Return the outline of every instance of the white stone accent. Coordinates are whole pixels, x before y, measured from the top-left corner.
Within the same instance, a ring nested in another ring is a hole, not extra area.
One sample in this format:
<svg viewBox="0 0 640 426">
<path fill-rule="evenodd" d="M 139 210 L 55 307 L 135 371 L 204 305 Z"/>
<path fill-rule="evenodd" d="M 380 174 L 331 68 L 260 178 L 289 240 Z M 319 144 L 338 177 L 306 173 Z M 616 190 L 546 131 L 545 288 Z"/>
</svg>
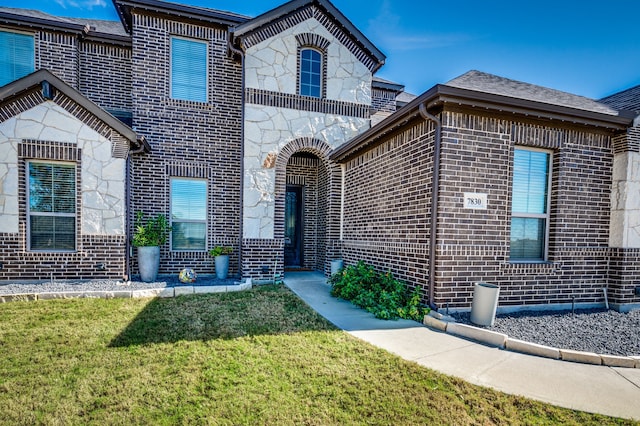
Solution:
<svg viewBox="0 0 640 426">
<path fill-rule="evenodd" d="M 371 84 L 372 76 L 369 70 L 317 20 L 312 18 L 280 33 L 276 36 L 261 42 L 247 49 L 245 57 L 245 83 L 247 87 L 284 93 L 295 94 L 298 69 L 297 52 L 298 45 L 295 36 L 302 33 L 314 32 L 330 41 L 327 51 L 327 66 L 326 93 L 328 99 L 371 105 Z"/>
<path fill-rule="evenodd" d="M 86 235 L 123 235 L 125 231 L 125 160 L 111 157 L 112 143 L 52 101 L 47 101 L 0 124 L 0 228 L 3 232 L 18 233 L 18 164 L 17 147 L 21 140 L 26 139 L 72 143 L 77 144 L 82 151 L 81 186 L 78 190 L 82 198 L 82 232 Z"/>
<path fill-rule="evenodd" d="M 279 153 L 284 146 L 297 138 L 310 137 L 322 140 L 335 147 L 356 136 L 368 127 L 368 120 L 280 108 L 251 105 L 245 105 L 245 133 L 243 231 L 244 238 L 264 238 L 269 239 L 274 237 L 275 169 L 264 169 L 264 161 L 270 153 Z"/>
<path fill-rule="evenodd" d="M 611 199 L 610 237 L 609 242 L 611 247 L 630 248 L 640 248 L 640 153 L 624 152 L 614 155 L 613 176 Z"/>
<path fill-rule="evenodd" d="M 247 104 L 245 110 L 243 236 L 247 238 L 274 239 L 275 169 L 264 167 L 268 154 L 279 154 L 285 145 L 298 138 L 309 137 L 321 140 L 333 147 L 337 147 L 370 127 L 369 120 L 350 117 L 330 115 L 290 109 L 269 107 Z M 371 105 L 371 72 L 316 19 L 312 18 L 282 32 L 247 49 L 245 56 L 245 87 L 295 95 L 298 70 L 298 45 L 296 35 L 304 33 L 316 33 L 329 41 L 326 53 L 327 72 L 326 79 L 326 99 Z"/>
</svg>

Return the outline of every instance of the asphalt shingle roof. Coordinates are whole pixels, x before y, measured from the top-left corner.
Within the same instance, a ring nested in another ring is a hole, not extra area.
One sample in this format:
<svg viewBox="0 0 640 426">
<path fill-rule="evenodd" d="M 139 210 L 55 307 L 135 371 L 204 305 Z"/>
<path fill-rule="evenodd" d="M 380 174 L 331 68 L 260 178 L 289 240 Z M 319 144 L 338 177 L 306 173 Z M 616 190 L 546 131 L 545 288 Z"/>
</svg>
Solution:
<svg viewBox="0 0 640 426">
<path fill-rule="evenodd" d="M 628 89 L 598 100 L 602 103 L 619 110 L 624 110 L 633 111 L 640 114 L 640 85 Z"/>
<path fill-rule="evenodd" d="M 0 7 L 0 13 L 4 13 L 11 14 L 28 18 L 34 18 L 46 20 L 56 23 L 80 25 L 83 26 L 88 24 L 93 32 L 115 35 L 127 37 L 128 35 L 125 31 L 120 21 L 99 20 L 84 18 L 74 18 L 54 16 L 38 10 L 23 9 L 4 7 Z"/>
<path fill-rule="evenodd" d="M 444 84 L 447 86 L 527 100 L 599 113 L 613 115 L 618 115 L 618 111 L 607 105 L 605 105 L 589 98 L 510 79 L 474 70 L 472 70 Z"/>
</svg>

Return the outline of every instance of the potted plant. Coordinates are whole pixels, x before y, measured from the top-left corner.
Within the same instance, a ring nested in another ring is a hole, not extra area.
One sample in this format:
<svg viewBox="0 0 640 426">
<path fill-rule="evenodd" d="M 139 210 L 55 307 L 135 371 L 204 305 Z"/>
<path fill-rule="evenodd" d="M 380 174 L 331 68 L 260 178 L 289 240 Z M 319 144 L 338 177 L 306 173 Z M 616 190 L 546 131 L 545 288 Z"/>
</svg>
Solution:
<svg viewBox="0 0 640 426">
<path fill-rule="evenodd" d="M 208 251 L 210 256 L 214 257 L 215 261 L 215 267 L 216 277 L 219 279 L 226 279 L 228 274 L 229 266 L 229 254 L 233 253 L 233 248 L 228 246 L 216 246 Z"/>
<path fill-rule="evenodd" d="M 151 282 L 155 281 L 158 273 L 160 258 L 160 246 L 164 245 L 171 229 L 165 216 L 160 214 L 154 217 L 146 218 L 143 212 L 136 212 L 135 226 L 132 243 L 137 248 L 138 264 L 141 280 L 144 282 Z"/>
</svg>

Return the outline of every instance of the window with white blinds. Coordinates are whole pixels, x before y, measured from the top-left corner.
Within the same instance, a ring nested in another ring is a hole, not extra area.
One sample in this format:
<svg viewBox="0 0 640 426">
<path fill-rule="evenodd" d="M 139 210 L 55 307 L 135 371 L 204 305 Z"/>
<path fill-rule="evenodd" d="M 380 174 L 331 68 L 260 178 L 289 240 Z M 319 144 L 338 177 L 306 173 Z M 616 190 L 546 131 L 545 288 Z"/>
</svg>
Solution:
<svg viewBox="0 0 640 426">
<path fill-rule="evenodd" d="M 28 213 L 29 249 L 35 251 L 75 251 L 76 245 L 76 165 L 53 163 L 28 162 Z"/>
<path fill-rule="evenodd" d="M 31 35 L 2 31 L 0 31 L 0 86 L 3 86 L 15 80 L 25 76 L 33 72 L 35 60 L 34 45 L 34 37 Z"/>
<path fill-rule="evenodd" d="M 530 149 L 516 148 L 514 154 L 514 165 L 512 189 L 512 209 L 510 255 L 511 261 L 545 261 L 547 257 L 548 234 L 549 218 L 550 174 L 551 153 L 546 151 Z"/>
<path fill-rule="evenodd" d="M 207 207 L 207 181 L 200 179 L 171 178 L 171 223 L 172 228 L 171 235 L 171 242 L 172 250 L 177 251 L 197 251 L 206 249 L 206 229 Z"/>
<path fill-rule="evenodd" d="M 195 101 L 198 102 L 207 102 L 207 43 L 201 41 L 191 40 L 175 37 L 171 37 L 171 97 L 174 99 Z"/>
</svg>

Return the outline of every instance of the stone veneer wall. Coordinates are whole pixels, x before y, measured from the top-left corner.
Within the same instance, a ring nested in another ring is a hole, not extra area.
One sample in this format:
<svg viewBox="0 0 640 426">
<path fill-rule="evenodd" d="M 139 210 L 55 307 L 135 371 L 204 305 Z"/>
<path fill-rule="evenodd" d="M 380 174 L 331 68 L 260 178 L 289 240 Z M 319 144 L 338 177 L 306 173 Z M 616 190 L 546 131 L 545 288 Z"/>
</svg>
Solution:
<svg viewBox="0 0 640 426">
<path fill-rule="evenodd" d="M 462 111 L 446 111 L 440 115 L 443 121 L 440 200 L 436 252 L 436 282 L 434 302 L 439 306 L 467 309 L 471 306 L 474 283 L 491 282 L 501 285 L 500 306 L 536 306 L 577 303 L 595 304 L 604 302 L 602 290 L 609 282 L 610 251 L 608 241 L 611 171 L 613 164 L 610 136 L 569 127 L 548 127 L 532 122 L 521 122 Z M 347 178 L 343 251 L 348 264 L 362 259 L 382 270 L 390 270 L 410 284 L 428 289 L 428 259 L 432 146 L 431 125 L 419 123 L 394 136 L 385 138 L 381 143 L 347 162 Z M 509 262 L 511 183 L 513 149 L 517 145 L 547 148 L 554 151 L 549 261 L 543 264 L 518 264 Z M 488 210 L 467 210 L 463 208 L 464 192 L 486 193 L 488 197 Z M 609 290 L 610 297 L 616 297 L 616 292 Z"/>
<path fill-rule="evenodd" d="M 368 129 L 371 98 L 371 64 L 337 27 L 317 7 L 307 7 L 277 24 L 277 31 L 266 31 L 250 36 L 245 42 L 246 103 L 245 108 L 243 235 L 245 242 L 243 272 L 263 271 L 260 265 L 283 265 L 284 229 L 284 193 L 287 181 L 315 173 L 315 165 L 305 165 L 301 168 L 295 159 L 288 170 L 293 174 L 288 177 L 287 164 L 296 152 L 307 152 L 319 157 L 317 196 L 317 207 L 307 212 L 306 220 L 314 222 L 315 231 L 307 229 L 305 236 L 305 267 L 328 271 L 328 259 L 339 256 L 339 211 L 340 175 L 338 166 L 327 161 L 331 150 Z M 323 93 L 327 96 L 320 99 L 297 95 L 298 51 L 301 42 L 306 46 L 315 40 L 322 45 L 318 46 L 326 55 Z M 302 171 L 305 166 L 311 168 L 306 172 Z M 270 260 L 267 253 L 275 256 Z"/>
<path fill-rule="evenodd" d="M 369 127 L 368 110 L 371 100 L 370 88 L 371 73 L 324 25 L 314 18 L 310 18 L 280 32 L 277 36 L 263 40 L 247 49 L 245 63 L 247 102 L 245 106 L 245 132 L 244 231 L 244 238 L 274 239 L 275 201 L 274 193 L 275 170 L 265 166 L 272 162 L 286 144 L 298 138 L 312 137 L 322 140 L 334 147 L 338 146 L 365 130 Z M 298 42 L 296 35 L 317 34 L 327 41 L 326 99 L 317 99 L 297 96 L 296 81 L 298 70 Z"/>
<path fill-rule="evenodd" d="M 117 136 L 102 125 L 86 116 L 92 127 L 73 115 L 68 110 L 78 111 L 78 106 L 62 95 L 57 95 L 55 101 L 46 101 L 37 94 L 31 94 L 15 106 L 3 105 L 12 111 L 21 110 L 17 115 L 7 118 L 0 124 L 0 230 L 0 239 L 3 243 L 0 252 L 0 279 L 93 278 L 122 278 L 125 273 L 125 163 L 125 159 L 113 154 L 120 151 L 109 138 Z M 31 252 L 27 250 L 26 209 L 27 202 L 26 163 L 29 159 L 72 162 L 77 165 L 77 180 L 76 185 L 79 195 L 76 208 L 77 232 L 76 252 Z"/>
<path fill-rule="evenodd" d="M 613 170 L 613 184 L 611 198 L 612 208 L 609 240 L 612 252 L 611 256 L 609 293 L 613 304 L 620 310 L 624 310 L 640 306 L 640 294 L 636 294 L 636 289 L 640 287 L 640 221 L 640 125 L 636 125 L 623 134 L 613 138 L 614 163 Z"/>
<path fill-rule="evenodd" d="M 146 136 L 152 148 L 152 153 L 134 158 L 132 162 L 132 184 L 131 215 L 140 210 L 150 214 L 170 214 L 170 177 L 203 178 L 208 182 L 207 248 L 221 244 L 234 246 L 234 254 L 230 259 L 230 275 L 239 274 L 241 208 L 240 204 L 241 176 L 241 66 L 227 57 L 227 31 L 224 27 L 195 25 L 185 22 L 172 21 L 168 18 L 133 13 L 132 83 L 133 123 L 139 133 Z M 170 36 L 178 36 L 208 41 L 208 102 L 202 103 L 170 99 Z M 168 242 L 161 250 L 160 273 L 177 274 L 183 267 L 193 267 L 199 274 L 212 274 L 214 269 L 212 260 L 205 251 L 171 251 Z M 138 273 L 135 255 L 132 262 L 132 273 Z"/>
</svg>

